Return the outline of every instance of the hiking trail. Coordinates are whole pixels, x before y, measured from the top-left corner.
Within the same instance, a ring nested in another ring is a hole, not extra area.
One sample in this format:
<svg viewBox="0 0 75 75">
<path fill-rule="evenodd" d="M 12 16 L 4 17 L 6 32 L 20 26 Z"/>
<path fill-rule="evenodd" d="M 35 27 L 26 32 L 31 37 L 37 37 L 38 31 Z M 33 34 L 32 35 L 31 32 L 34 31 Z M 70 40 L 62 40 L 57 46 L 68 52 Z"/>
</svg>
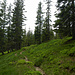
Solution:
<svg viewBox="0 0 75 75">
<path fill-rule="evenodd" d="M 39 67 L 34 66 L 37 72 L 38 70 L 42 75 L 46 75 L 44 71 Z M 25 55 L 25 61 L 29 61 L 27 57 Z M 23 51 L 21 51 L 20 53 L 21 55 Z"/>
</svg>

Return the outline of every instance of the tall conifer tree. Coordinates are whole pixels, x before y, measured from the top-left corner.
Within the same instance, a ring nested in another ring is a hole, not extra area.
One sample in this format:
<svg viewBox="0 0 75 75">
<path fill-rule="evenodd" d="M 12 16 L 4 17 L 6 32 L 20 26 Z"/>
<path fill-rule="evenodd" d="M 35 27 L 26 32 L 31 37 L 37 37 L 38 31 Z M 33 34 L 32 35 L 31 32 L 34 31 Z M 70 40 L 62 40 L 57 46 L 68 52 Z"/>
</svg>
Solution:
<svg viewBox="0 0 75 75">
<path fill-rule="evenodd" d="M 23 0 L 16 0 L 15 5 L 15 7 L 13 13 L 13 17 L 12 22 L 13 20 L 12 29 L 12 38 L 15 45 L 14 46 L 15 50 L 16 48 L 17 50 L 21 48 L 22 39 L 22 35 L 23 35 L 22 31 L 23 19 L 24 21 L 23 16 L 23 6 L 24 8 L 23 2 L 24 4 Z"/>
<path fill-rule="evenodd" d="M 1 2 L 0 13 L 0 47 L 1 45 L 0 49 L 2 53 L 3 54 L 5 53 L 3 53 L 6 49 L 5 48 L 5 41 L 6 37 L 5 34 L 6 36 L 5 31 L 5 25 L 7 24 L 6 19 L 6 0 L 3 0 L 3 2 Z"/>
<path fill-rule="evenodd" d="M 42 13 L 43 15 L 42 8 L 42 3 L 40 2 L 39 1 L 37 13 L 36 21 L 35 25 L 36 23 L 35 32 L 35 39 L 36 43 L 40 44 L 42 41 L 41 40 L 42 28 L 43 17 Z"/>
<path fill-rule="evenodd" d="M 11 5 L 12 7 L 11 3 L 8 8 L 7 20 L 8 24 L 7 31 L 7 42 L 6 46 L 9 53 L 9 50 L 11 50 L 11 42 L 12 44 L 11 40 L 12 42 L 11 37 L 11 28 L 12 16 L 12 12 Z"/>
<path fill-rule="evenodd" d="M 0 9 L 0 51 L 3 55 L 4 53 L 3 47 L 4 41 L 4 31 L 2 23 L 3 22 L 2 18 L 3 14 L 3 11 L 4 10 Z"/>
<path fill-rule="evenodd" d="M 74 18 L 75 14 L 74 12 L 75 8 L 74 4 L 74 0 L 57 0 L 57 7 L 60 12 L 58 14 L 57 12 L 56 18 L 57 16 L 58 20 L 56 20 L 55 27 L 60 27 L 58 29 L 58 33 L 60 33 L 60 35 L 63 34 L 63 36 L 67 36 L 65 35 L 71 36 L 71 34 L 74 40 L 75 38 L 75 26 L 74 22 L 75 22 Z"/>
<path fill-rule="evenodd" d="M 51 23 L 50 25 L 51 19 L 50 20 L 51 13 L 50 12 L 51 0 L 46 0 L 47 7 L 46 10 L 46 17 L 44 21 L 43 28 L 44 28 L 42 32 L 42 39 L 43 37 L 42 41 L 44 41 L 42 42 L 50 40 L 50 29 Z"/>
</svg>

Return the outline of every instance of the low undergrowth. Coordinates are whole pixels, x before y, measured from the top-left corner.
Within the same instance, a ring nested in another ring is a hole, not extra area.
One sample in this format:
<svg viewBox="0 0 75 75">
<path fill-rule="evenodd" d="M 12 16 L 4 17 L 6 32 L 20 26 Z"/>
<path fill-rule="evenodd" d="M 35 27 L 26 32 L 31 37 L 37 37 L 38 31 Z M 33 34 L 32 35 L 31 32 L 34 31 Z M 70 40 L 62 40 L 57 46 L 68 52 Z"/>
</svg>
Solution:
<svg viewBox="0 0 75 75">
<path fill-rule="evenodd" d="M 43 75 L 38 71 L 29 71 L 24 74 L 25 75 Z"/>
<path fill-rule="evenodd" d="M 33 48 L 33 46 L 28 47 L 27 49 L 23 54 L 27 56 L 29 60 L 33 62 L 34 64 L 34 66 L 38 66 L 38 67 L 42 68 L 47 75 L 75 75 L 75 40 L 71 40 L 71 37 L 67 37 L 63 39 L 56 39 L 46 43 L 41 44 L 36 46 L 35 44 Z M 72 41 L 69 41 L 70 40 Z"/>
<path fill-rule="evenodd" d="M 24 75 L 26 72 L 31 71 L 35 71 L 35 69 L 33 63 L 28 61 L 28 62 L 25 61 L 25 57 L 21 54 L 19 53 L 23 50 L 17 50 L 19 51 L 12 52 L 8 54 L 1 56 L 0 57 L 0 75 Z M 16 53 L 16 57 L 15 55 Z"/>
<path fill-rule="evenodd" d="M 71 37 L 67 37 L 63 39 L 56 39 L 46 43 L 43 43 L 39 45 L 33 45 L 28 47 L 24 47 L 20 50 L 13 52 L 10 53 L 2 56 L 0 56 L 0 75 L 41 75 L 41 73 L 37 71 L 36 71 L 34 66 L 40 67 L 46 74 L 47 75 L 75 75 L 75 40 L 71 40 Z M 25 56 L 27 56 L 27 57 L 29 61 L 30 62 L 26 62 L 25 60 Z M 22 54 L 19 53 L 22 52 Z M 15 55 L 16 53 L 16 57 Z"/>
</svg>

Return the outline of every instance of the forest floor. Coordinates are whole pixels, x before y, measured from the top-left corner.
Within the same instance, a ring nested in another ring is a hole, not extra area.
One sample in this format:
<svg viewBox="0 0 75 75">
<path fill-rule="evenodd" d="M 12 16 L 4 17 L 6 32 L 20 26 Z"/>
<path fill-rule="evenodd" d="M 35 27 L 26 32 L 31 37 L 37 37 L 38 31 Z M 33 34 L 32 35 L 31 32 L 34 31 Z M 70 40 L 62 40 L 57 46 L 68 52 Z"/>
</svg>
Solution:
<svg viewBox="0 0 75 75">
<path fill-rule="evenodd" d="M 3 55 L 3 57 L 1 54 L 0 59 L 0 75 L 75 75 L 75 40 L 71 40 L 71 37 L 66 37 L 63 39 L 57 39 L 49 41 L 50 42 L 43 43 L 39 45 L 33 45 L 26 47 L 24 47 L 19 50 L 12 52 L 8 54 Z"/>
</svg>

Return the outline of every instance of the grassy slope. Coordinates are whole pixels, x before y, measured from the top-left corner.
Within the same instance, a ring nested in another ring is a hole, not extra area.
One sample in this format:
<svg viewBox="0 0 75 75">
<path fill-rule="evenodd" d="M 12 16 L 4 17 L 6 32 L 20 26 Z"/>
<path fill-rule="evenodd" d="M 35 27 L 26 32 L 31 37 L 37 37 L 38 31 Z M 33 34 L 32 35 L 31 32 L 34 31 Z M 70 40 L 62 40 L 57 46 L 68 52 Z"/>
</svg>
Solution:
<svg viewBox="0 0 75 75">
<path fill-rule="evenodd" d="M 65 38 L 61 40 L 61 39 L 52 40 L 52 41 L 38 45 L 34 45 L 27 47 L 25 47 L 18 51 L 10 53 L 6 55 L 2 56 L 0 56 L 0 75 L 11 75 L 9 74 L 14 75 L 25 75 L 26 72 L 32 71 L 34 72 L 35 70 L 34 66 L 32 65 L 35 64 L 33 65 L 38 66 L 42 68 L 46 74 L 47 75 L 75 75 L 75 41 L 73 40 L 69 40 L 72 38 L 70 37 L 66 38 Z M 23 63 L 22 65 L 22 63 L 18 65 L 17 62 L 18 64 L 18 60 L 23 59 L 24 59 L 24 56 L 27 56 L 29 60 L 34 64 L 27 64 Z M 22 54 L 21 56 L 20 53 L 22 50 L 25 50 Z M 34 74 L 31 75 L 41 75 L 36 73 L 37 74 L 32 73 Z M 15 56 L 15 53 L 17 53 L 17 56 Z"/>
<path fill-rule="evenodd" d="M 32 63 L 31 62 L 27 63 L 25 62 L 25 58 L 21 53 L 20 55 L 21 50 L 19 50 L 14 52 L 1 56 L 0 57 L 0 75 L 28 75 L 25 73 L 30 71 L 31 73 L 31 71 L 34 72 L 35 70 L 35 69 Z M 37 75 L 39 74 L 34 74 Z M 15 55 L 16 53 L 16 57 Z"/>
</svg>

